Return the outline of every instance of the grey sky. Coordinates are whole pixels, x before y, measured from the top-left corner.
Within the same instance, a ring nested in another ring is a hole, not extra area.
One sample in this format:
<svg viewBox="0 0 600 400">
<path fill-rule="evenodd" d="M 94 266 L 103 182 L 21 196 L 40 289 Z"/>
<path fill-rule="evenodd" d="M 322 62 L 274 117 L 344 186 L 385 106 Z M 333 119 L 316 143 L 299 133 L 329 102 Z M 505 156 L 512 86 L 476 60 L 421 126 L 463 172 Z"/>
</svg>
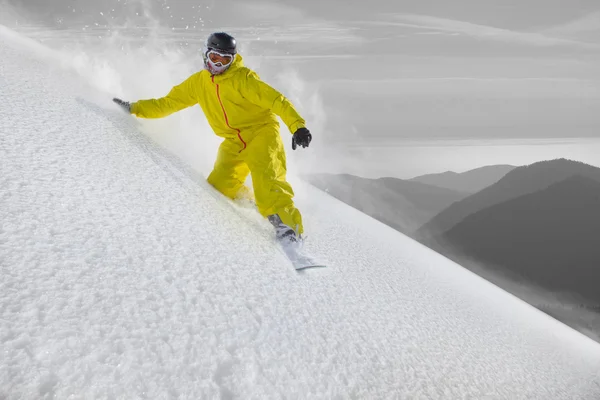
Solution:
<svg viewBox="0 0 600 400">
<path fill-rule="evenodd" d="M 242 50 L 263 76 L 272 77 L 280 70 L 293 69 L 320 95 L 326 117 L 327 142 L 334 143 L 349 140 L 358 143 L 373 143 L 378 140 L 452 138 L 468 139 L 529 138 L 600 138 L 600 2 L 593 0 L 485 0 L 347 1 L 343 0 L 267 1 L 108 0 L 101 2 L 90 0 L 9 0 L 20 8 L 22 14 L 35 15 L 49 24 L 60 27 L 113 26 L 126 23 L 143 25 L 149 16 L 160 20 L 161 25 L 174 29 L 175 34 L 188 36 L 196 47 L 207 32 L 224 28 L 238 37 Z"/>
</svg>

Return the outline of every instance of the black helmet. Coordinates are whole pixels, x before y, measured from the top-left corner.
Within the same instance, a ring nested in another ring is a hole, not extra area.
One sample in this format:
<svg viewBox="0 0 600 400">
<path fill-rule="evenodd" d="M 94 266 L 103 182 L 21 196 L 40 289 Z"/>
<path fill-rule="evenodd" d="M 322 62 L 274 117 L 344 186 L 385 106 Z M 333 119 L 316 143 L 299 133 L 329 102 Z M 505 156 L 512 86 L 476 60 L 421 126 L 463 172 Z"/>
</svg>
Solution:
<svg viewBox="0 0 600 400">
<path fill-rule="evenodd" d="M 236 45 L 236 40 L 230 35 L 224 32 L 217 32 L 211 34 L 208 38 L 205 46 L 209 49 L 213 49 L 220 52 L 230 54 L 237 54 Z"/>
</svg>

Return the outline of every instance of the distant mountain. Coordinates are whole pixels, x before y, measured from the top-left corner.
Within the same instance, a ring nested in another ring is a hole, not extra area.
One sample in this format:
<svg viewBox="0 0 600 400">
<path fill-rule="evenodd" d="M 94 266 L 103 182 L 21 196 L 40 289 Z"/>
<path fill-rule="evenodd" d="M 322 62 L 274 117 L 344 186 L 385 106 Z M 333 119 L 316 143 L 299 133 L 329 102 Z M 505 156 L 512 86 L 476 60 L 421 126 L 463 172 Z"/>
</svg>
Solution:
<svg viewBox="0 0 600 400">
<path fill-rule="evenodd" d="M 454 254 L 463 265 L 468 267 L 467 258 L 479 264 L 511 276 L 517 276 L 542 287 L 556 291 L 567 291 L 600 304 L 600 181 L 581 176 L 572 176 L 543 190 L 513 199 L 476 212 L 437 238 L 437 242 L 442 244 L 447 254 Z"/>
<path fill-rule="evenodd" d="M 572 176 L 578 175 L 600 181 L 600 168 L 595 167 L 579 162 L 563 159 L 559 159 L 537 163 L 527 166 L 515 168 L 498 182 L 462 200 L 451 205 L 433 218 L 417 231 L 417 236 L 426 243 L 429 238 L 439 235 L 449 230 L 470 215 L 489 207 L 531 193 L 544 189 L 555 183 L 562 181 Z"/>
<path fill-rule="evenodd" d="M 495 165 L 491 166 L 487 166 L 461 173 L 449 171 L 437 174 L 430 174 L 417 177 L 410 180 L 453 190 L 461 192 L 475 193 L 497 182 L 516 167 L 511 165 Z"/>
<path fill-rule="evenodd" d="M 465 198 L 469 194 L 425 184 L 392 178 L 368 179 L 346 174 L 337 175 L 331 174 L 315 174 L 303 177 L 311 184 L 353 207 L 399 231 L 410 235 L 432 217 L 455 202 Z"/>
</svg>

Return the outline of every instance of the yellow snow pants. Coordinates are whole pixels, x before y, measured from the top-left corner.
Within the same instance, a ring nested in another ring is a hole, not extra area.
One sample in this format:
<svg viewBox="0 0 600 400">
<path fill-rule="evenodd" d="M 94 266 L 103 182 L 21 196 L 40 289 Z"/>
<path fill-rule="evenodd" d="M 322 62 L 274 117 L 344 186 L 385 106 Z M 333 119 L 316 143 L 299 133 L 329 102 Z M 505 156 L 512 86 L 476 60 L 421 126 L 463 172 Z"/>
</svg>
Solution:
<svg viewBox="0 0 600 400">
<path fill-rule="evenodd" d="M 284 224 L 295 230 L 298 235 L 303 233 L 302 217 L 292 200 L 294 193 L 292 187 L 286 180 L 286 157 L 279 131 L 279 126 L 274 124 L 267 124 L 251 130 L 242 130 L 237 138 L 229 138 L 224 140 L 219 148 L 214 168 L 207 181 L 223 194 L 231 199 L 242 198 L 251 198 L 250 191 L 244 184 L 248 174 L 251 174 L 256 204 L 261 215 L 265 217 L 274 214 L 278 214 Z"/>
</svg>

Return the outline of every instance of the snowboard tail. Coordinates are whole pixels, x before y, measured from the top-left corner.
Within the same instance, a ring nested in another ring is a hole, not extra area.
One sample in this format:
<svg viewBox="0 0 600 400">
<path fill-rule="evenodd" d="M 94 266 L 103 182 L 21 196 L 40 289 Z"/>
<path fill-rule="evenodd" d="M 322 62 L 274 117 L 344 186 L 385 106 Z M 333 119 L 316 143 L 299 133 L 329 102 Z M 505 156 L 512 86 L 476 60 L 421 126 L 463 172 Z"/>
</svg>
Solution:
<svg viewBox="0 0 600 400">
<path fill-rule="evenodd" d="M 292 242 L 281 240 L 279 244 L 295 269 L 299 271 L 315 268 L 324 268 L 327 266 L 317 261 L 313 258 L 305 253 L 302 249 L 300 244 Z"/>
</svg>

